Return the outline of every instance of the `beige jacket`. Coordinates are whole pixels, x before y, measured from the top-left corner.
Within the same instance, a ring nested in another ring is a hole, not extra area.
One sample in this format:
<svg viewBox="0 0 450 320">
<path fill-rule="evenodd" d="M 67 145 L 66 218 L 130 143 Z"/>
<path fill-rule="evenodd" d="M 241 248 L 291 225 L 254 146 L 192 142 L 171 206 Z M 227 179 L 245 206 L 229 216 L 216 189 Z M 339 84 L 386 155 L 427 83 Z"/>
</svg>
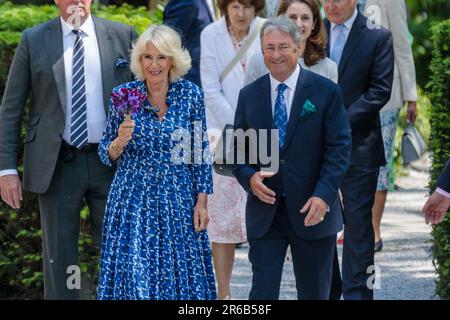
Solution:
<svg viewBox="0 0 450 320">
<path fill-rule="evenodd" d="M 417 93 L 415 69 L 411 46 L 408 40 L 408 32 L 406 5 L 404 0 L 367 0 L 364 14 L 369 18 L 380 24 L 391 31 L 393 38 L 395 61 L 394 75 L 391 99 L 381 111 L 391 111 L 400 109 L 404 105 L 405 101 L 417 101 Z"/>
</svg>

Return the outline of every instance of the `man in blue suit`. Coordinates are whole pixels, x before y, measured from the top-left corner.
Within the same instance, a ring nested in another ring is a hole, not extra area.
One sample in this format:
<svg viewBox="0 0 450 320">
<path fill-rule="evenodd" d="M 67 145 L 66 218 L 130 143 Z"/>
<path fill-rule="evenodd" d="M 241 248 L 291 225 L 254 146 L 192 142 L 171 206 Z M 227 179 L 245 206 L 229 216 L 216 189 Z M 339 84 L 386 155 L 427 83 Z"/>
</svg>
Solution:
<svg viewBox="0 0 450 320">
<path fill-rule="evenodd" d="M 425 204 L 422 210 L 424 212 L 426 224 L 430 223 L 434 225 L 442 222 L 446 215 L 450 206 L 450 158 L 446 164 L 442 173 L 438 180 L 436 190 L 432 194 Z"/>
<path fill-rule="evenodd" d="M 265 63 L 271 72 L 241 90 L 234 121 L 236 137 L 241 128 L 246 133 L 256 130 L 257 141 L 250 141 L 250 145 L 242 147 L 236 143 L 238 154 L 245 154 L 245 164 L 239 163 L 235 165 L 233 173 L 245 190 L 249 192 L 246 211 L 247 234 L 250 246 L 249 257 L 254 277 L 249 299 L 278 299 L 283 265 L 288 244 L 291 249 L 299 299 L 328 299 L 331 285 L 333 259 L 336 242 L 336 235 L 342 228 L 342 213 L 337 191 L 350 162 L 351 140 L 350 128 L 344 107 L 340 88 L 328 79 L 301 68 L 298 64 L 300 53 L 300 34 L 294 22 L 284 17 L 277 17 L 266 22 L 261 30 L 261 40 Z M 254 164 L 249 162 L 255 155 L 250 151 L 255 145 L 261 150 L 265 146 L 271 155 L 273 148 L 279 149 L 278 170 L 269 175 L 259 150 Z M 268 129 L 268 141 L 258 134 Z M 270 142 L 273 134 L 278 138 L 274 147 Z"/>
<path fill-rule="evenodd" d="M 352 130 L 352 145 L 351 164 L 341 187 L 344 207 L 344 220 L 343 275 L 343 294 L 345 299 L 368 300 L 374 299 L 369 279 L 374 263 L 374 233 L 372 225 L 372 209 L 376 190 L 379 167 L 386 163 L 380 123 L 379 112 L 390 98 L 394 69 L 394 58 L 392 36 L 388 30 L 374 24 L 356 10 L 356 0 L 321 0 L 327 18 L 326 25 L 329 39 L 327 50 L 328 56 L 338 64 L 338 83 L 342 90 L 345 106 Z"/>
<path fill-rule="evenodd" d="M 163 17 L 163 23 L 172 27 L 181 34 L 183 40 L 183 44 L 188 50 L 192 60 L 192 67 L 184 77 L 186 79 L 193 82 L 201 87 L 200 74 L 200 35 L 202 31 L 206 26 L 214 21 L 212 10 L 208 5 L 207 0 L 170 0 L 165 7 Z"/>
</svg>

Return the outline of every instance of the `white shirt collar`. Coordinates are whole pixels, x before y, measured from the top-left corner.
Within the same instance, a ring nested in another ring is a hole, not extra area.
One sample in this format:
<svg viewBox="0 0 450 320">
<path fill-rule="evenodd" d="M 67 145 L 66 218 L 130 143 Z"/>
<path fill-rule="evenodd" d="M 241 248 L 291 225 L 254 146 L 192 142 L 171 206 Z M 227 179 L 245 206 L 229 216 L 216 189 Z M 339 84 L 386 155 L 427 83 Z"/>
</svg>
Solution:
<svg viewBox="0 0 450 320">
<path fill-rule="evenodd" d="M 88 36 L 93 34 L 95 33 L 95 29 L 92 17 L 90 14 L 84 23 L 83 23 L 79 29 L 83 31 L 84 34 Z M 63 37 L 66 37 L 71 34 L 72 30 L 76 29 L 72 25 L 68 23 L 61 17 L 60 18 L 60 19 L 62 27 Z"/>
<path fill-rule="evenodd" d="M 343 23 L 347 29 L 347 30 L 351 30 L 353 24 L 356 19 L 358 12 L 356 6 L 353 14 L 348 20 Z M 331 23 L 331 29 L 333 30 L 336 26 L 336 24 L 335 23 Z"/>
<path fill-rule="evenodd" d="M 290 90 L 295 91 L 297 83 L 298 78 L 300 73 L 300 67 L 298 63 L 295 70 L 294 71 L 283 83 L 287 85 L 287 86 Z M 281 82 L 276 79 L 270 73 L 271 90 L 276 91 L 278 86 Z"/>
</svg>

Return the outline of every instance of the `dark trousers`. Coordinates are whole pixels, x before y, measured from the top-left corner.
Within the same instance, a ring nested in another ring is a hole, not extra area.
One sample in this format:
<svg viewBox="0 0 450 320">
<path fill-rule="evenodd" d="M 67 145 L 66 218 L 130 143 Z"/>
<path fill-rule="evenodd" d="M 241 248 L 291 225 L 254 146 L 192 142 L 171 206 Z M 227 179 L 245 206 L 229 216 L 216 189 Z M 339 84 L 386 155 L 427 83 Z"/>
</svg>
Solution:
<svg viewBox="0 0 450 320">
<path fill-rule="evenodd" d="M 379 168 L 351 166 L 344 178 L 341 188 L 343 196 L 344 212 L 344 236 L 342 270 L 343 294 L 345 300 L 373 300 L 373 289 L 368 285 L 369 279 L 373 274 L 370 267 L 374 265 L 374 233 L 372 223 L 372 209 L 376 191 Z"/>
<path fill-rule="evenodd" d="M 78 242 L 80 230 L 80 213 L 85 199 L 89 209 L 89 214 L 94 243 L 99 248 L 101 244 L 101 238 L 103 217 L 107 197 L 114 172 L 112 168 L 103 165 L 100 161 L 96 149 L 88 152 L 75 151 L 76 157 L 70 162 L 64 162 L 60 153 L 50 186 L 46 193 L 39 195 L 39 200 L 43 245 L 44 299 L 80 299 L 80 290 L 67 285 L 68 279 L 70 284 L 74 284 L 69 277 L 75 274 L 71 266 L 78 267 Z"/>
<path fill-rule="evenodd" d="M 315 300 L 325 300 L 329 299 L 332 277 L 333 260 L 336 243 L 336 235 L 317 240 L 306 240 L 299 237 L 292 228 L 286 210 L 284 200 L 281 199 L 273 222 L 269 230 L 262 238 L 248 241 L 250 245 L 249 258 L 252 265 L 253 278 L 251 291 L 249 296 L 249 300 L 277 300 L 279 295 L 283 266 L 288 245 L 290 245 L 292 255 L 298 299 Z"/>
<path fill-rule="evenodd" d="M 332 281 L 329 300 L 340 300 L 342 295 L 342 280 L 340 270 L 338 252 L 336 246 L 335 250 L 333 262 L 333 270 Z"/>
</svg>

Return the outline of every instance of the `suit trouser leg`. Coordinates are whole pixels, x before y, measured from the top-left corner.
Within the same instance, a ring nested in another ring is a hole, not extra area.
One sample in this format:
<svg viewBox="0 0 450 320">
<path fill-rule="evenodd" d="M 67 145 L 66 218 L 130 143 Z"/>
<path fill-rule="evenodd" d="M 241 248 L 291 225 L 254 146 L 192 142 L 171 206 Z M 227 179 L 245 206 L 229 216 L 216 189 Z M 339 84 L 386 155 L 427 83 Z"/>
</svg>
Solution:
<svg viewBox="0 0 450 320">
<path fill-rule="evenodd" d="M 109 192 L 112 180 L 114 176 L 114 169 L 111 168 L 102 164 L 98 156 L 97 152 L 88 153 L 89 181 L 88 188 L 85 197 L 89 210 L 89 214 L 94 245 L 99 249 L 101 248 L 102 238 L 102 229 L 106 202 Z"/>
<path fill-rule="evenodd" d="M 339 260 L 338 251 L 336 246 L 335 250 L 333 262 L 333 270 L 332 281 L 329 299 L 332 300 L 340 300 L 342 295 L 342 280 L 340 271 Z"/>
<path fill-rule="evenodd" d="M 74 274 L 67 271 L 69 266 L 78 266 L 78 243 L 80 228 L 80 213 L 85 195 L 89 205 L 91 221 L 96 221 L 92 228 L 96 234 L 93 239 L 98 242 L 101 237 L 101 222 L 102 218 L 107 195 L 104 184 L 108 189 L 112 176 L 111 168 L 106 168 L 111 173 L 105 178 L 105 169 L 98 159 L 97 153 L 95 151 L 86 153 L 77 152 L 75 159 L 67 164 L 59 157 L 50 186 L 46 193 L 39 196 L 43 244 L 44 294 L 44 299 L 79 299 L 81 290 L 75 289 L 70 289 L 67 284 L 69 277 Z M 104 180 L 102 188 L 98 186 L 100 180 Z M 103 199 L 98 195 L 103 192 Z M 91 199 L 87 196 L 91 194 Z"/>
<path fill-rule="evenodd" d="M 306 240 L 299 238 L 291 226 L 286 210 L 284 200 L 280 200 L 277 212 L 273 222 L 267 234 L 261 239 L 254 241 L 250 241 L 250 248 L 249 257 L 252 264 L 253 278 L 252 289 L 250 295 L 250 299 L 278 299 L 284 260 L 288 243 L 290 244 L 292 254 L 297 291 L 299 299 L 317 300 L 320 299 L 325 300 L 329 299 L 332 277 L 334 252 L 336 244 L 336 235 L 317 240 Z"/>
<path fill-rule="evenodd" d="M 320 239 L 308 240 L 300 238 L 290 224 L 286 211 L 285 213 L 286 221 L 286 229 L 289 230 L 289 241 L 291 248 L 298 299 L 305 300 L 329 300 L 334 270 L 334 262 L 336 246 L 336 235 Z"/>
<path fill-rule="evenodd" d="M 248 300 L 278 300 L 279 296 L 283 267 L 289 241 L 287 233 L 284 224 L 278 210 L 269 230 L 262 238 L 255 240 L 249 240 L 250 249 L 249 252 L 249 259 L 251 263 L 253 276 L 252 281 L 252 286 Z"/>
<path fill-rule="evenodd" d="M 368 285 L 369 278 L 372 274 L 369 268 L 374 265 L 374 233 L 372 223 L 372 210 L 376 189 L 379 169 L 370 167 L 358 167 L 352 166 L 345 175 L 341 189 L 343 194 L 345 227 L 344 232 L 343 259 L 342 265 L 343 283 L 343 291 L 344 299 L 351 300 L 373 300 L 373 291 Z"/>
</svg>

